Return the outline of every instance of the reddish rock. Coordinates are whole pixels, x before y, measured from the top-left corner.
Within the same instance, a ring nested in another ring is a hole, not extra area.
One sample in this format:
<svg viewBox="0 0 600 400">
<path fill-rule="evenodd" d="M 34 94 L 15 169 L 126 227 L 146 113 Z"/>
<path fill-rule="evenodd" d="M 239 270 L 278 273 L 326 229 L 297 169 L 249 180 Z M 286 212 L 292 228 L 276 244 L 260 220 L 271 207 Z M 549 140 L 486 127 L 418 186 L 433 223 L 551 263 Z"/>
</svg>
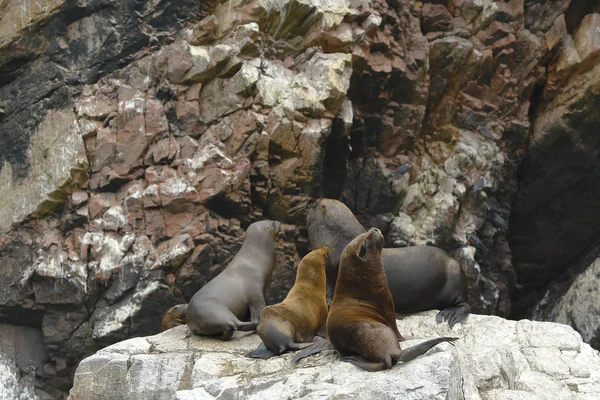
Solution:
<svg viewBox="0 0 600 400">
<path fill-rule="evenodd" d="M 112 164 L 116 155 L 116 134 L 110 129 L 100 129 L 95 139 L 94 159 L 92 165 L 92 171 L 97 172 L 102 170 L 102 168 Z"/>
<path fill-rule="evenodd" d="M 93 219 L 97 217 L 102 215 L 111 205 L 116 203 L 116 200 L 114 194 L 104 193 L 100 193 L 96 194 L 92 194 L 89 201 L 90 217 Z"/>
<path fill-rule="evenodd" d="M 423 5 L 421 18 L 422 20 L 422 25 L 423 33 L 436 32 L 442 32 L 451 31 L 453 28 L 453 17 L 445 6 L 441 4 L 427 3 Z"/>
<path fill-rule="evenodd" d="M 146 105 L 146 101 L 135 89 L 128 87 L 122 87 L 119 96 L 119 107 L 117 115 L 116 156 L 117 165 L 114 166 L 114 170 L 117 175 L 122 176 L 128 174 L 131 168 L 139 164 L 148 144 L 147 134 L 144 113 Z"/>
<path fill-rule="evenodd" d="M 168 161 L 172 161 L 175 157 L 179 149 L 179 145 L 173 137 L 171 137 L 164 139 L 160 140 L 156 143 L 151 145 L 145 156 L 144 161 L 147 164 L 160 164 Z"/>
<path fill-rule="evenodd" d="M 144 230 L 145 234 L 152 237 L 153 236 L 162 237 L 166 235 L 166 228 L 162 210 L 158 209 L 145 209 L 144 212 L 144 218 L 145 226 Z"/>
<path fill-rule="evenodd" d="M 484 45 L 489 46 L 508 36 L 513 30 L 508 24 L 497 21 L 493 21 L 485 30 L 479 32 L 476 36 Z"/>
<path fill-rule="evenodd" d="M 144 132 L 150 142 L 155 136 L 161 137 L 168 132 L 168 123 L 163 108 L 162 103 L 154 99 L 148 99 L 144 104 Z"/>
<path fill-rule="evenodd" d="M 189 45 L 184 41 L 179 41 L 167 47 L 161 55 L 164 59 L 167 65 L 167 74 L 169 81 L 176 83 L 182 82 L 186 72 L 192 67 L 192 57 Z"/>
<path fill-rule="evenodd" d="M 88 198 L 88 194 L 87 192 L 79 191 L 75 191 L 71 196 L 71 200 L 73 207 L 77 207 L 87 202 Z"/>
<path fill-rule="evenodd" d="M 183 235 L 179 235 L 160 244 L 156 249 L 158 256 L 159 267 L 175 269 L 181 265 L 194 248 L 194 244 L 192 239 L 189 235 L 185 234 Z"/>
<path fill-rule="evenodd" d="M 567 29 L 565 20 L 564 15 L 561 14 L 554 22 L 552 27 L 544 36 L 548 50 L 554 50 L 558 44 L 562 43 L 567 34 Z"/>
</svg>

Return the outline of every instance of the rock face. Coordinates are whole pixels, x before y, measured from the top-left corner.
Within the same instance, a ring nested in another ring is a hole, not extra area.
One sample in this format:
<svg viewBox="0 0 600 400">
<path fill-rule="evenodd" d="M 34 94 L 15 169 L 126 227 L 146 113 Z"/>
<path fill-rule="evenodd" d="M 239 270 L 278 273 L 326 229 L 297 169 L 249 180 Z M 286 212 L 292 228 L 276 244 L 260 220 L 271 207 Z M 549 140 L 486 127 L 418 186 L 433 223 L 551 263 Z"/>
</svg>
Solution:
<svg viewBox="0 0 600 400">
<path fill-rule="evenodd" d="M 34 379 L 21 379 L 21 373 L 19 368 L 15 364 L 10 357 L 7 356 L 0 352 L 0 398 L 8 400 L 37 400 L 38 398 L 34 391 Z"/>
<path fill-rule="evenodd" d="M 521 0 L 498 1 L 328 0 L 198 0 L 140 2 L 136 0 L 48 1 L 42 6 L 23 0 L 0 0 L 0 281 L 0 322 L 15 330 L 27 328 L 37 335 L 35 364 L 25 365 L 9 352 L 23 376 L 34 376 L 39 397 L 64 397 L 72 384 L 72 374 L 78 362 L 98 349 L 130 337 L 157 333 L 164 310 L 185 301 L 226 266 L 241 245 L 247 225 L 265 217 L 283 222 L 288 238 L 281 244 L 267 302 L 282 300 L 295 277 L 295 261 L 309 251 L 303 215 L 288 216 L 287 210 L 310 195 L 338 198 L 350 206 L 364 225 L 380 227 L 389 246 L 434 244 L 459 258 L 468 279 L 472 309 L 479 313 L 547 318 L 564 315 L 553 307 L 573 302 L 563 295 L 595 258 L 599 243 L 597 127 L 600 10 L 596 2 Z M 579 328 L 590 343 L 598 343 L 598 332 L 585 317 L 586 304 L 560 318 Z M 391 172 L 407 161 L 414 166 L 402 177 Z M 476 234 L 483 244 L 475 247 L 467 243 L 467 234 Z"/>
<path fill-rule="evenodd" d="M 566 281 L 567 285 L 554 285 L 550 287 L 545 296 L 538 304 L 534 310 L 534 315 L 539 319 L 549 319 L 561 323 L 571 325 L 580 332 L 584 340 L 596 348 L 600 347 L 598 333 L 600 329 L 600 298 L 597 280 L 600 275 L 600 258 L 598 258 L 581 273 L 576 275 L 574 279 Z M 553 296 L 564 291 L 565 287 L 568 287 L 565 294 L 556 302 L 551 301 Z"/>
<path fill-rule="evenodd" d="M 565 272 L 580 271 L 589 264 L 589 255 L 597 253 L 600 230 L 600 212 L 587 212 L 596 206 L 600 197 L 600 163 L 597 152 L 600 142 L 596 132 L 600 117 L 595 111 L 600 103 L 600 45 L 598 34 L 600 23 L 600 14 L 592 13 L 585 16 L 575 32 L 565 36 L 563 47 L 548 67 L 549 77 L 538 96 L 530 147 L 521 166 L 521 176 L 520 189 L 516 197 L 511 220 L 515 228 L 512 232 L 511 246 L 515 259 L 515 269 L 523 286 L 516 296 L 515 314 L 521 315 L 545 297 L 544 303 L 552 306 L 567 288 L 563 287 L 546 294 L 548 283 L 564 281 Z M 594 340 L 599 340 L 596 332 Z"/>
<path fill-rule="evenodd" d="M 366 372 L 348 363 L 341 362 L 335 352 L 330 351 L 302 360 L 296 365 L 291 364 L 290 355 L 261 360 L 245 358 L 243 354 L 255 348 L 260 341 L 256 334 L 237 334 L 231 342 L 225 342 L 194 336 L 184 325 L 155 336 L 131 339 L 108 347 L 82 361 L 76 372 L 74 384 L 68 399 L 156 399 L 271 398 L 285 399 L 300 398 L 334 398 L 359 396 L 365 399 L 420 399 L 429 398 L 452 399 L 596 399 L 600 394 L 600 354 L 582 341 L 580 336 L 571 328 L 563 325 L 522 320 L 517 322 L 495 317 L 472 315 L 451 332 L 445 324 L 436 325 L 434 311 L 404 318 L 397 322 L 402 334 L 421 338 L 452 334 L 460 338 L 455 347 L 448 344 L 439 345 L 423 356 L 408 363 L 394 366 L 391 370 L 374 373 Z M 417 344 L 419 340 L 413 339 L 401 343 L 405 348 Z"/>
</svg>

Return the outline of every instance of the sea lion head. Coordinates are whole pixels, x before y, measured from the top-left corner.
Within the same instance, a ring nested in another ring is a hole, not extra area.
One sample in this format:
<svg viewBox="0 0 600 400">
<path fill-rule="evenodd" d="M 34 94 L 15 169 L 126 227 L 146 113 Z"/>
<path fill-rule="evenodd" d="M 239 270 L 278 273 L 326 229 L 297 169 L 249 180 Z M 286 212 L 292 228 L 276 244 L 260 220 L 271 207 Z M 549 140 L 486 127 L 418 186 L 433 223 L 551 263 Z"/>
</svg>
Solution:
<svg viewBox="0 0 600 400">
<path fill-rule="evenodd" d="M 307 225 L 315 225 L 313 224 L 325 225 L 333 229 L 346 226 L 350 222 L 358 222 L 350 209 L 343 203 L 335 199 L 321 198 L 311 198 L 306 203 L 305 210 L 307 221 Z M 350 219 L 353 221 L 348 221 Z"/>
<path fill-rule="evenodd" d="M 306 219 L 310 244 L 313 249 L 324 247 L 329 247 L 332 266 L 336 269 L 339 264 L 341 254 L 345 246 L 358 235 L 366 231 L 348 207 L 338 200 L 324 198 L 312 199 L 312 198 L 304 203 L 303 207 L 306 215 Z"/>
<path fill-rule="evenodd" d="M 376 228 L 372 228 L 364 234 L 359 235 L 348 244 L 342 253 L 341 262 L 345 269 L 363 271 L 374 266 L 382 266 L 381 256 L 384 242 L 384 238 L 380 230 Z"/>
<path fill-rule="evenodd" d="M 334 301 L 336 296 L 358 299 L 368 302 L 378 309 L 393 306 L 382 261 L 382 254 L 384 238 L 380 230 L 372 227 L 370 230 L 358 236 L 347 245 L 342 254 L 335 290 Z"/>
<path fill-rule="evenodd" d="M 186 315 L 188 304 L 180 304 L 172 307 L 167 310 L 163 317 L 160 330 L 161 332 L 176 326 L 182 325 L 186 323 Z"/>
<path fill-rule="evenodd" d="M 357 236 L 346 248 L 349 250 L 349 255 L 361 263 L 366 263 L 381 260 L 381 252 L 383 249 L 383 235 L 379 229 L 375 228 L 371 228 L 367 232 Z M 346 254 L 346 250 L 344 250 L 344 254 Z"/>
<path fill-rule="evenodd" d="M 247 236 L 254 235 L 264 236 L 270 239 L 275 239 L 284 237 L 285 235 L 282 224 L 280 222 L 271 220 L 264 220 L 255 222 L 250 225 L 247 230 Z"/>
<path fill-rule="evenodd" d="M 325 280 L 325 274 L 326 266 L 330 264 L 329 257 L 329 249 L 326 247 L 325 247 L 312 251 L 303 257 L 298 267 L 298 277 L 302 277 L 314 279 L 321 279 Z"/>
</svg>

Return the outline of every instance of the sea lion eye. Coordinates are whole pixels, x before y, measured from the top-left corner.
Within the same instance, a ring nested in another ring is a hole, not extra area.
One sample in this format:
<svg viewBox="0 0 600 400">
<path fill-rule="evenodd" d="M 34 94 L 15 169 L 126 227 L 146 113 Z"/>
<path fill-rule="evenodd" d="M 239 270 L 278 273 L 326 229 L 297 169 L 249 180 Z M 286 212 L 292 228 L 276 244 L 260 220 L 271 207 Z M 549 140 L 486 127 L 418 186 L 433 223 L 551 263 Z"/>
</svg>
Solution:
<svg viewBox="0 0 600 400">
<path fill-rule="evenodd" d="M 360 257 L 358 258 L 364 259 L 367 252 L 367 248 L 366 243 L 363 242 L 360 247 L 358 256 Z"/>
</svg>

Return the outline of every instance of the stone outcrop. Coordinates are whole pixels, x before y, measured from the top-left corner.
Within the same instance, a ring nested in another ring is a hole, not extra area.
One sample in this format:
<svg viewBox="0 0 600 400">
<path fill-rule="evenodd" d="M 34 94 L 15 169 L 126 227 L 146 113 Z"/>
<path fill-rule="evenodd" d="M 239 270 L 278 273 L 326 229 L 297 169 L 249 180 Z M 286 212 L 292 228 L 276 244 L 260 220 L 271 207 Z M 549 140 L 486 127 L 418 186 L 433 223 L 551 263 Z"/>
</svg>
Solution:
<svg viewBox="0 0 600 400">
<path fill-rule="evenodd" d="M 82 358 L 120 340 L 157 333 L 163 311 L 185 301 L 226 266 L 241 245 L 247 225 L 265 217 L 283 222 L 287 236 L 278 249 L 277 263 L 266 301 L 281 301 L 293 283 L 296 261 L 310 250 L 302 215 L 287 215 L 287 210 L 310 195 L 338 198 L 347 204 L 365 226 L 378 226 L 385 234 L 388 247 L 431 244 L 442 247 L 459 259 L 468 279 L 471 306 L 475 312 L 517 317 L 557 318 L 578 328 L 590 343 L 598 343 L 598 332 L 585 314 L 596 302 L 573 308 L 573 293 L 580 285 L 577 276 L 593 263 L 599 243 L 597 137 L 599 10 L 596 2 L 525 0 L 494 1 L 334 0 L 196 0 L 141 2 L 133 0 L 47 1 L 43 6 L 22 0 L 0 0 L 0 271 L 0 321 L 13 329 L 30 328 L 44 345 L 33 371 L 10 354 L 23 376 L 33 376 L 38 397 L 64 397 L 71 386 L 73 370 Z M 401 177 L 391 173 L 406 161 L 413 167 Z M 467 243 L 468 234 L 477 234 L 482 245 Z"/>
<path fill-rule="evenodd" d="M 556 300 L 569 288 L 562 285 L 565 274 L 572 275 L 574 271 L 579 272 L 590 264 L 588 256 L 597 253 L 598 239 L 600 232 L 600 213 L 588 211 L 598 204 L 600 171 L 597 151 L 600 142 L 595 130 L 600 120 L 597 111 L 600 89 L 600 47 L 597 30 L 600 22 L 600 14 L 592 13 L 585 16 L 575 32 L 566 35 L 561 49 L 548 68 L 549 77 L 539 95 L 532 133 L 530 146 L 521 168 L 520 190 L 515 199 L 512 218 L 515 222 L 515 228 L 512 232 L 511 247 L 516 260 L 515 269 L 523 286 L 516 296 L 517 303 L 514 311 L 519 315 L 525 315 L 528 309 L 542 301 L 552 308 Z M 555 280 L 561 288 L 547 293 L 548 285 Z M 587 339 L 598 341 L 597 332 Z"/>
<path fill-rule="evenodd" d="M 260 340 L 256 334 L 237 333 L 232 341 L 224 342 L 192 335 L 187 326 L 177 327 L 155 336 L 131 339 L 108 347 L 82 361 L 75 374 L 74 386 L 70 393 L 70 400 L 111 398 L 144 399 L 209 399 L 225 397 L 264 398 L 338 398 L 360 394 L 361 398 L 419 399 L 430 398 L 461 399 L 500 399 L 523 398 L 556 399 L 596 399 L 600 394 L 600 354 L 582 341 L 580 336 L 570 327 L 552 323 L 533 322 L 528 320 L 510 321 L 496 317 L 472 315 L 451 331 L 445 324 L 435 324 L 435 312 L 426 312 L 397 321 L 400 333 L 414 338 L 401 343 L 405 348 L 419 343 L 418 338 L 452 335 L 460 338 L 454 347 L 448 344 L 439 345 L 423 356 L 407 363 L 394 366 L 391 370 L 373 373 L 363 371 L 353 365 L 339 361 L 339 355 L 330 351 L 302 360 L 296 366 L 291 363 L 289 354 L 265 360 L 244 358 L 244 354 L 256 347 Z"/>
<path fill-rule="evenodd" d="M 598 258 L 582 272 L 550 286 L 544 297 L 535 307 L 533 315 L 538 319 L 550 320 L 573 326 L 582 336 L 585 341 L 596 348 L 600 347 L 599 337 L 600 325 L 600 299 L 597 278 L 600 274 L 600 258 Z"/>
<path fill-rule="evenodd" d="M 0 352 L 0 393 L 2 399 L 29 400 L 36 400 L 38 399 L 34 391 L 34 383 L 33 379 L 21 379 L 21 372 L 20 370 L 11 359 Z"/>
</svg>

